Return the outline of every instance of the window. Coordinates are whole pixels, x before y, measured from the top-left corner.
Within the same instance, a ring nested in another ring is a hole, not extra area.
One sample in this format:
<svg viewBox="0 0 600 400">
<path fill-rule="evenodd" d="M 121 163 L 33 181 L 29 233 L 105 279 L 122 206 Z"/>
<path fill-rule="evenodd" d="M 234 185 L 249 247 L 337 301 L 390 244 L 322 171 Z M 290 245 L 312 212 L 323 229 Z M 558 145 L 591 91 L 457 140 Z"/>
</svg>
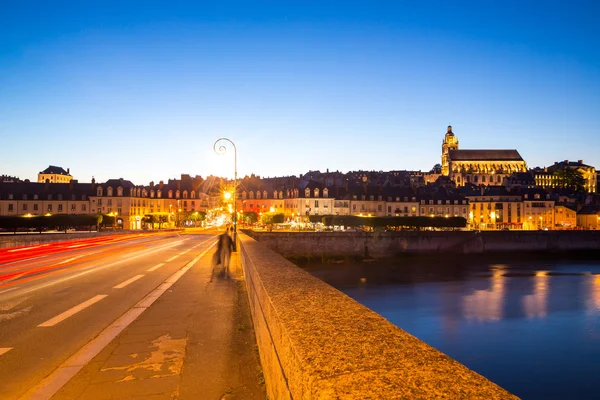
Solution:
<svg viewBox="0 0 600 400">
<path fill-rule="evenodd" d="M 307 188 L 305 190 L 305 197 L 310 197 L 310 190 L 311 189 Z"/>
<path fill-rule="evenodd" d="M 38 204 L 33 204 L 33 209 L 34 211 L 38 211 Z"/>
<path fill-rule="evenodd" d="M 28 205 L 27 204 L 23 204 L 22 207 L 23 211 L 27 211 Z"/>
<path fill-rule="evenodd" d="M 52 204 L 48 204 L 47 208 L 47 212 L 52 212 Z"/>
<path fill-rule="evenodd" d="M 103 192 L 102 187 L 98 187 L 97 190 L 97 196 L 102 196 Z"/>
<path fill-rule="evenodd" d="M 111 196 L 113 195 L 113 191 L 112 187 L 108 187 L 107 190 L 107 196 Z"/>
<path fill-rule="evenodd" d="M 76 204 L 71 204 L 71 211 L 74 212 L 76 211 Z"/>
<path fill-rule="evenodd" d="M 107 202 L 107 206 L 112 206 L 112 199 L 108 199 Z"/>
<path fill-rule="evenodd" d="M 81 211 L 86 211 L 87 209 L 87 208 L 86 204 L 82 204 L 81 207 Z"/>
<path fill-rule="evenodd" d="M 58 212 L 62 212 L 63 210 L 63 206 L 62 204 L 58 204 Z"/>
<path fill-rule="evenodd" d="M 314 201 L 314 206 L 317 207 L 319 207 L 319 201 L 317 200 Z"/>
<path fill-rule="evenodd" d="M 117 189 L 117 196 L 123 196 L 123 188 L 119 186 Z"/>
<path fill-rule="evenodd" d="M 38 200 L 38 195 L 36 194 L 34 194 L 33 197 L 34 200 Z"/>
<path fill-rule="evenodd" d="M 13 211 L 13 204 L 8 204 L 8 211 L 11 212 Z"/>
</svg>

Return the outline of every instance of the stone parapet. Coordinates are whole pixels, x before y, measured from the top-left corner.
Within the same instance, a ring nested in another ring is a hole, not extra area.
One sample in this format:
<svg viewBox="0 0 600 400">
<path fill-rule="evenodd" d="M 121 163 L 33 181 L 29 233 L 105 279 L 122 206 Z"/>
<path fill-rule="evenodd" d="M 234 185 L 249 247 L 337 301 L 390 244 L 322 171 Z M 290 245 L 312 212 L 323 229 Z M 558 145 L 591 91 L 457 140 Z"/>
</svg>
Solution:
<svg viewBox="0 0 600 400">
<path fill-rule="evenodd" d="M 462 399 L 515 399 L 515 396 L 451 358 L 390 323 L 379 315 L 308 273 L 243 233 L 239 237 L 244 272 L 261 361 L 270 399 L 398 399 L 439 398 Z"/>
<path fill-rule="evenodd" d="M 82 239 L 86 239 L 104 236 L 109 236 L 119 234 L 139 233 L 139 231 L 126 231 L 118 230 L 116 231 L 87 232 L 73 233 L 47 233 L 15 234 L 17 235 L 7 234 L 0 235 L 0 248 L 7 248 L 29 246 L 55 242 L 59 242 Z"/>
<path fill-rule="evenodd" d="M 444 232 L 420 231 L 405 231 L 401 232 L 251 232 L 248 233 L 267 247 L 286 257 L 351 256 L 380 258 L 393 257 L 403 253 L 447 253 L 470 254 L 493 252 L 559 251 L 600 250 L 600 231 L 488 231 L 484 232 L 466 231 L 448 231 Z"/>
</svg>

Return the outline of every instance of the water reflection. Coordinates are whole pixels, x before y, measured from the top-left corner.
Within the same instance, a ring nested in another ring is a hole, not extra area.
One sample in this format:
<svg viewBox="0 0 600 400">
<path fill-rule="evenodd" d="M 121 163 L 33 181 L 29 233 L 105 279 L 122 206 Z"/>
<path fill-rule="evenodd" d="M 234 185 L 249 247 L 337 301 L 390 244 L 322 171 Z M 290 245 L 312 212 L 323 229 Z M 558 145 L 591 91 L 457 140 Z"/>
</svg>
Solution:
<svg viewBox="0 0 600 400">
<path fill-rule="evenodd" d="M 587 288 L 589 295 L 587 296 L 586 307 L 588 313 L 594 313 L 600 312 L 600 274 L 591 275 L 590 275 L 588 280 L 585 281 L 584 284 Z"/>
<path fill-rule="evenodd" d="M 468 295 L 463 298 L 463 314 L 466 319 L 474 319 L 484 321 L 496 321 L 501 319 L 503 314 L 505 287 L 504 266 L 499 265 L 492 267 L 493 273 L 491 277 L 490 288 L 481 290 L 475 290 L 472 294 Z"/>
<path fill-rule="evenodd" d="M 546 316 L 548 312 L 549 282 L 550 277 L 548 275 L 548 271 L 537 271 L 534 276 L 534 281 L 533 279 L 534 286 L 533 293 L 524 296 L 522 300 L 524 313 L 527 318 L 542 318 Z"/>
</svg>

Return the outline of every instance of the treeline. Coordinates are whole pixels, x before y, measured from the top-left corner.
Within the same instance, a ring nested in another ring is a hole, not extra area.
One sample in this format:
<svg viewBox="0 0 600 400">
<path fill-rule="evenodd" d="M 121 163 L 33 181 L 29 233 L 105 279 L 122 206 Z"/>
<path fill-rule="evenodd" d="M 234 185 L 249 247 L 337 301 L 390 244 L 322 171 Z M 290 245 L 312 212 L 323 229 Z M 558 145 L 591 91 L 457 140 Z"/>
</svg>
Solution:
<svg viewBox="0 0 600 400">
<path fill-rule="evenodd" d="M 93 215 L 78 215 L 54 214 L 49 216 L 44 215 L 27 217 L 19 216 L 0 216 L 0 228 L 8 231 L 29 230 L 33 230 L 41 232 L 45 230 L 65 230 L 75 228 L 87 228 L 95 227 L 103 222 L 111 223 L 115 218 L 111 216 Z"/>
<path fill-rule="evenodd" d="M 420 228 L 464 228 L 467 224 L 467 220 L 463 217 L 436 217 L 418 216 L 398 217 L 394 216 L 380 217 L 364 217 L 349 215 L 326 215 L 322 216 L 316 215 L 310 215 L 308 217 L 311 223 L 322 223 L 327 226 L 335 226 L 358 227 L 362 226 L 373 227 Z"/>
</svg>

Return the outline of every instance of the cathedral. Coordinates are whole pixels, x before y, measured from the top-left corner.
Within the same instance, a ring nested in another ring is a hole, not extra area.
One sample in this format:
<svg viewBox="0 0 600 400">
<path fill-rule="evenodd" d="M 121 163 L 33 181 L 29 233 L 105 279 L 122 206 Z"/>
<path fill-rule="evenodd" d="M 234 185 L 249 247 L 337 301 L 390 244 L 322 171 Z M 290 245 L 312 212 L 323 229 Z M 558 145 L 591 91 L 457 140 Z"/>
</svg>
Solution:
<svg viewBox="0 0 600 400">
<path fill-rule="evenodd" d="M 527 172 L 527 166 L 517 150 L 459 150 L 459 141 L 452 131 L 452 126 L 448 126 L 446 135 L 442 144 L 442 175 L 447 176 L 456 183 L 457 186 L 463 186 L 468 183 L 479 185 L 501 185 L 503 178 L 511 175 L 516 172 Z"/>
</svg>

